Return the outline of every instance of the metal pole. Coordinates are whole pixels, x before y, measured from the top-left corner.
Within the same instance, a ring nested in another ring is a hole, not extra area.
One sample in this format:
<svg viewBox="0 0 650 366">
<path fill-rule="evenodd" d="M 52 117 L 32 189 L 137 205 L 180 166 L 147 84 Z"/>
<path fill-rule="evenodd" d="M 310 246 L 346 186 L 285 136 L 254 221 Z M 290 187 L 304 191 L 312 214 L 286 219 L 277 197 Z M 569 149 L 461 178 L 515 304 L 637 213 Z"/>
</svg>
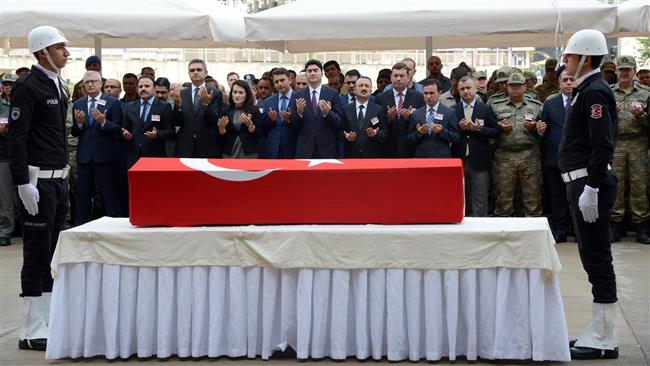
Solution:
<svg viewBox="0 0 650 366">
<path fill-rule="evenodd" d="M 94 41 L 95 55 L 99 57 L 101 60 L 102 50 L 102 42 L 101 38 L 97 37 L 93 39 L 95 40 Z"/>
<path fill-rule="evenodd" d="M 433 45 L 432 38 L 431 36 L 425 38 L 425 65 L 427 61 L 428 62 L 429 57 L 432 56 L 433 49 Z"/>
</svg>

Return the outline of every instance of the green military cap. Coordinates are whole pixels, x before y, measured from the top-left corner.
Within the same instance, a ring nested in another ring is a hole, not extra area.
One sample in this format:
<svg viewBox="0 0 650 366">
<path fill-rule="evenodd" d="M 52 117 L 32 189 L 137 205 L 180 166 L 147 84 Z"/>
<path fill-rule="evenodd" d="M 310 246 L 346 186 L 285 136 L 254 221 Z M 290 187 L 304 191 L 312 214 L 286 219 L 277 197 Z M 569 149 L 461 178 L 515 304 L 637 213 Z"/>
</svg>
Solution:
<svg viewBox="0 0 650 366">
<path fill-rule="evenodd" d="M 507 81 L 509 76 L 512 72 L 512 69 L 508 66 L 503 66 L 497 70 L 495 82 L 500 83 L 498 82 L 503 82 Z"/>
<path fill-rule="evenodd" d="M 617 59 L 617 69 L 628 68 L 636 68 L 636 62 L 634 56 L 625 55 L 623 56 L 619 56 Z"/>
<path fill-rule="evenodd" d="M 601 71 L 605 71 L 607 70 L 614 71 L 616 70 L 616 66 L 613 62 L 609 61 L 604 63 L 600 66 Z"/>
<path fill-rule="evenodd" d="M 512 73 L 508 78 L 507 83 L 510 84 L 524 84 L 525 80 L 524 76 L 520 73 L 516 72 L 514 73 Z"/>
<path fill-rule="evenodd" d="M 8 72 L 9 73 L 5 73 L 2 77 L 2 82 L 15 82 L 18 78 L 18 76 L 16 74 Z"/>
<path fill-rule="evenodd" d="M 536 74 L 530 71 L 525 71 L 523 75 L 524 75 L 525 79 L 528 80 L 535 78 L 535 79 L 537 78 Z"/>
<path fill-rule="evenodd" d="M 545 69 L 556 69 L 557 65 L 557 59 L 550 58 L 545 61 Z"/>
<path fill-rule="evenodd" d="M 477 70 L 476 75 L 475 73 L 477 79 L 486 78 L 487 78 L 487 74 L 486 71 L 482 70 L 478 71 Z"/>
</svg>

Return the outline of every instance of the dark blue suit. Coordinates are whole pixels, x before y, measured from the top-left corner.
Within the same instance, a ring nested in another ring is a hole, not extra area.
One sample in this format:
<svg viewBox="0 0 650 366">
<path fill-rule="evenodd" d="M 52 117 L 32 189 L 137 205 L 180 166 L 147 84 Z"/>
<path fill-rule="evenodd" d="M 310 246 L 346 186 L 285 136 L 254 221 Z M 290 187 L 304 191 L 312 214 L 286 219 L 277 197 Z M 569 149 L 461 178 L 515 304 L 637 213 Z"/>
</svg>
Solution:
<svg viewBox="0 0 650 366">
<path fill-rule="evenodd" d="M 460 137 L 458 120 L 453 109 L 445 106 L 439 102 L 437 108 L 435 115 L 434 123 L 442 125 L 442 131 L 438 134 L 433 133 L 420 135 L 416 128 L 418 124 L 426 124 L 427 105 L 421 107 L 412 113 L 407 138 L 409 142 L 415 145 L 415 158 L 448 158 L 452 157 L 451 150 L 451 145 L 458 142 Z"/>
<path fill-rule="evenodd" d="M 188 87 L 180 90 L 181 106 L 173 111 L 173 123 L 180 128 L 176 136 L 175 156 L 189 158 L 221 158 L 222 154 L 222 149 L 221 140 L 218 134 L 218 128 L 217 123 L 218 119 L 223 113 L 222 93 L 218 90 L 208 88 L 207 93 L 214 93 L 214 96 L 208 105 L 199 104 L 198 112 L 194 113 L 193 102 L 192 87 Z"/>
<path fill-rule="evenodd" d="M 166 148 L 165 143 L 173 134 L 173 128 L 171 118 L 172 114 L 171 107 L 168 103 L 160 101 L 155 96 L 150 99 L 152 103 L 147 114 L 145 121 L 140 121 L 141 109 L 141 99 L 128 103 L 124 118 L 124 128 L 132 134 L 132 139 L 128 141 L 128 151 L 127 160 L 129 168 L 135 164 L 140 157 L 166 157 Z M 144 135 L 145 132 L 152 131 L 155 126 L 158 135 L 154 138 L 149 138 Z"/>
<path fill-rule="evenodd" d="M 342 139 L 344 142 L 344 158 L 380 158 L 384 157 L 384 144 L 387 134 L 387 123 L 386 114 L 382 106 L 369 101 L 367 104 L 367 110 L 364 110 L 364 117 L 360 122 L 358 118 L 358 111 L 355 103 L 347 104 L 343 109 L 342 132 L 355 132 L 357 136 L 356 140 L 353 142 L 348 141 L 343 134 Z M 374 129 L 379 128 L 377 135 L 373 137 L 368 137 L 366 130 L 371 127 Z"/>
<path fill-rule="evenodd" d="M 76 187 L 77 191 L 76 204 L 76 224 L 79 225 L 92 220 L 91 210 L 95 187 L 95 181 L 98 184 L 103 198 L 104 213 L 108 216 L 116 217 L 120 215 L 120 194 L 118 174 L 120 151 L 120 138 L 122 123 L 121 103 L 116 99 L 102 93 L 94 108 L 105 114 L 105 121 L 103 126 L 93 119 L 89 108 L 87 96 L 76 100 L 74 104 L 74 111 L 82 111 L 87 115 L 81 127 L 74 121 L 72 127 L 71 134 L 79 139 L 77 150 L 77 168 Z"/>
<path fill-rule="evenodd" d="M 263 132 L 266 137 L 266 157 L 272 159 L 294 159 L 296 148 L 296 133 L 290 128 L 288 123 L 284 122 L 281 118 L 279 112 L 279 105 L 280 93 L 276 93 L 264 101 L 263 106 L 262 125 L 263 123 Z M 276 121 L 272 122 L 268 115 L 270 110 L 276 111 L 277 115 Z M 289 106 L 291 98 L 287 101 L 287 110 L 289 110 Z M 296 94 L 293 91 L 292 96 Z"/>
<path fill-rule="evenodd" d="M 300 159 L 323 158 L 337 158 L 339 154 L 337 142 L 342 112 L 340 106 L 340 99 L 337 91 L 326 86 L 322 85 L 319 95 L 319 100 L 329 101 L 331 105 L 331 110 L 324 117 L 318 107 L 315 114 L 312 110 L 310 88 L 307 87 L 298 92 L 294 93 L 290 105 L 291 113 L 292 113 L 290 126 L 297 134 L 296 158 Z M 303 98 L 307 103 L 302 117 L 298 115 L 296 105 L 296 99 Z"/>
<path fill-rule="evenodd" d="M 464 167 L 466 216 L 470 214 L 475 217 L 484 217 L 488 215 L 488 201 L 492 155 L 489 139 L 495 139 L 499 137 L 500 133 L 495 114 L 492 108 L 479 100 L 475 100 L 471 117 L 472 121 L 481 125 L 480 131 L 462 131 L 459 142 L 452 145 L 452 155 L 463 160 Z M 453 107 L 459 121 L 465 118 L 465 111 L 462 101 Z"/>
<path fill-rule="evenodd" d="M 546 122 L 547 127 L 543 137 L 544 164 L 544 168 L 551 201 L 551 218 L 550 223 L 553 234 L 556 240 L 563 240 L 567 233 L 569 207 L 566 192 L 566 186 L 562 179 L 558 166 L 558 150 L 566 117 L 564 103 L 564 96 L 560 94 L 556 96 L 548 99 L 544 102 L 540 118 L 542 121 Z"/>
<path fill-rule="evenodd" d="M 475 101 L 474 107 L 471 118 L 474 122 L 483 121 L 480 131 L 465 131 L 461 132 L 459 142 L 452 145 L 453 155 L 455 157 L 463 159 L 464 163 L 469 164 L 472 169 L 476 171 L 487 171 L 491 169 L 492 154 L 489 140 L 498 138 L 500 133 L 495 114 L 490 106 L 479 101 Z M 462 102 L 455 105 L 453 108 L 459 121 L 465 118 L 465 113 Z"/>
<path fill-rule="evenodd" d="M 410 158 L 414 156 L 414 146 L 407 139 L 410 124 L 408 120 L 398 115 L 394 120 L 388 122 L 388 135 L 386 145 L 386 158 Z M 404 99 L 403 108 L 419 108 L 425 105 L 422 93 L 407 88 Z M 396 106 L 393 90 L 386 89 L 386 91 L 379 95 L 376 100 L 376 103 L 382 105 L 386 111 L 390 108 Z"/>
</svg>

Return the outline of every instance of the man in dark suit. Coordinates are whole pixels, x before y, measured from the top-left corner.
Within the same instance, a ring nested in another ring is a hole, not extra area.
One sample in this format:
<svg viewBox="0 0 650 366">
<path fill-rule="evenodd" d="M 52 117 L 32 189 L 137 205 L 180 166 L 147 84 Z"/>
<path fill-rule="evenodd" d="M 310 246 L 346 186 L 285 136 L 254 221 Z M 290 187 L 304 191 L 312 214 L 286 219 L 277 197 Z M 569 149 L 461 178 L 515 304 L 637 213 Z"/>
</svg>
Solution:
<svg viewBox="0 0 650 366">
<path fill-rule="evenodd" d="M 453 107 L 457 117 L 461 134 L 458 143 L 452 144 L 452 155 L 463 160 L 465 183 L 465 193 L 466 215 L 470 214 L 475 217 L 485 217 L 488 213 L 488 193 L 492 160 L 492 154 L 489 140 L 498 138 L 500 133 L 494 112 L 491 107 L 476 98 L 477 88 L 477 83 L 475 79 L 469 76 L 464 76 L 459 81 L 457 87 L 461 101 Z"/>
<path fill-rule="evenodd" d="M 218 89 L 206 88 L 205 81 L 207 74 L 207 67 L 204 61 L 199 59 L 189 61 L 188 72 L 192 83 L 191 87 L 185 88 L 178 92 L 171 93 L 175 104 L 173 115 L 174 124 L 180 127 L 177 133 L 176 139 L 175 156 L 189 158 L 220 158 L 222 154 L 222 144 L 218 134 L 217 121 L 222 111 L 222 94 Z"/>
<path fill-rule="evenodd" d="M 263 132 L 266 136 L 266 157 L 272 159 L 293 159 L 295 155 L 296 145 L 296 134 L 289 126 L 291 119 L 291 112 L 289 108 L 289 104 L 293 95 L 293 91 L 290 86 L 289 73 L 285 68 L 276 68 L 272 73 L 273 81 L 275 88 L 278 92 L 264 101 L 262 118 Z"/>
<path fill-rule="evenodd" d="M 406 64 L 402 63 L 396 63 L 391 70 L 391 80 L 392 88 L 379 95 L 376 100 L 378 104 L 382 105 L 387 114 L 388 132 L 386 151 L 385 157 L 396 158 L 409 158 L 414 156 L 414 146 L 407 141 L 407 137 L 411 113 L 415 110 L 425 105 L 423 97 L 421 93 L 407 87 L 409 79 L 408 68 Z"/>
<path fill-rule="evenodd" d="M 340 108 L 340 99 L 337 91 L 321 84 L 323 70 L 320 61 L 311 59 L 306 63 L 305 68 L 307 79 L 309 86 L 295 93 L 290 105 L 291 115 L 291 121 L 290 126 L 297 134 L 296 158 L 303 159 L 318 159 L 323 158 L 332 159 L 338 157 L 337 138 L 340 128 L 340 121 L 342 112 Z"/>
<path fill-rule="evenodd" d="M 76 205 L 76 224 L 80 225 L 92 220 L 91 206 L 95 190 L 95 183 L 97 182 L 101 192 L 105 214 L 109 216 L 116 217 L 120 215 L 120 197 L 117 177 L 120 140 L 120 133 L 122 125 L 122 117 L 120 101 L 101 92 L 102 79 L 98 71 L 87 71 L 82 79 L 88 96 L 76 100 L 74 104 L 74 114 L 76 123 L 72 124 L 71 135 L 78 137 L 77 156 L 77 175 L 76 186 L 77 190 Z"/>
<path fill-rule="evenodd" d="M 541 122 L 537 124 L 537 133 L 543 138 L 544 160 L 543 164 L 550 192 L 551 204 L 551 216 L 550 225 L 556 242 L 567 242 L 567 229 L 569 222 L 569 206 L 566 193 L 566 186 L 563 181 L 558 166 L 558 151 L 566 116 L 566 110 L 570 106 L 575 79 L 564 70 L 564 65 L 557 72 L 560 94 L 546 100 L 543 105 L 540 118 Z"/>
<path fill-rule="evenodd" d="M 442 87 L 439 81 L 431 79 L 424 82 L 423 87 L 425 106 L 419 108 L 413 112 L 410 119 L 410 123 L 407 140 L 415 146 L 415 158 L 451 158 L 451 144 L 457 143 L 460 137 L 457 117 L 453 109 L 445 106 L 438 101 L 442 92 Z"/>
<path fill-rule="evenodd" d="M 138 92 L 141 98 L 128 104 L 126 108 L 122 133 L 123 137 L 129 142 L 128 151 L 128 168 L 134 165 L 140 157 L 166 157 L 165 141 L 172 136 L 171 109 L 169 103 L 163 102 L 155 97 L 154 80 L 148 76 L 142 76 L 138 81 Z"/>
<path fill-rule="evenodd" d="M 356 80 L 354 87 L 355 102 L 347 105 L 343 107 L 342 131 L 343 141 L 345 142 L 344 149 L 344 158 L 379 158 L 383 157 L 383 144 L 386 137 L 386 133 L 387 125 L 385 112 L 381 106 L 370 101 L 372 89 L 372 83 L 370 77 L 362 76 Z"/>
</svg>

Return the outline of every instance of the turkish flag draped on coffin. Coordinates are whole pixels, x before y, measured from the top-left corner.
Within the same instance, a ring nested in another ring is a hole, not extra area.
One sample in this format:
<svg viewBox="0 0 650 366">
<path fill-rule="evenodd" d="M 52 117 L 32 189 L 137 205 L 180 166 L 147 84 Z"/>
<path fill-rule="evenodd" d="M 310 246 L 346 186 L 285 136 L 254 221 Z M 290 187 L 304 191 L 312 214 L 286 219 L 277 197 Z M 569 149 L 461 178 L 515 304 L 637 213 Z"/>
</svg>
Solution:
<svg viewBox="0 0 650 366">
<path fill-rule="evenodd" d="M 464 212 L 463 168 L 459 159 L 340 159 L 302 160 L 141 158 L 129 171 L 130 221 L 135 226 L 187 226 L 210 225 L 283 224 L 365 224 L 457 223 L 462 221 Z"/>
</svg>

